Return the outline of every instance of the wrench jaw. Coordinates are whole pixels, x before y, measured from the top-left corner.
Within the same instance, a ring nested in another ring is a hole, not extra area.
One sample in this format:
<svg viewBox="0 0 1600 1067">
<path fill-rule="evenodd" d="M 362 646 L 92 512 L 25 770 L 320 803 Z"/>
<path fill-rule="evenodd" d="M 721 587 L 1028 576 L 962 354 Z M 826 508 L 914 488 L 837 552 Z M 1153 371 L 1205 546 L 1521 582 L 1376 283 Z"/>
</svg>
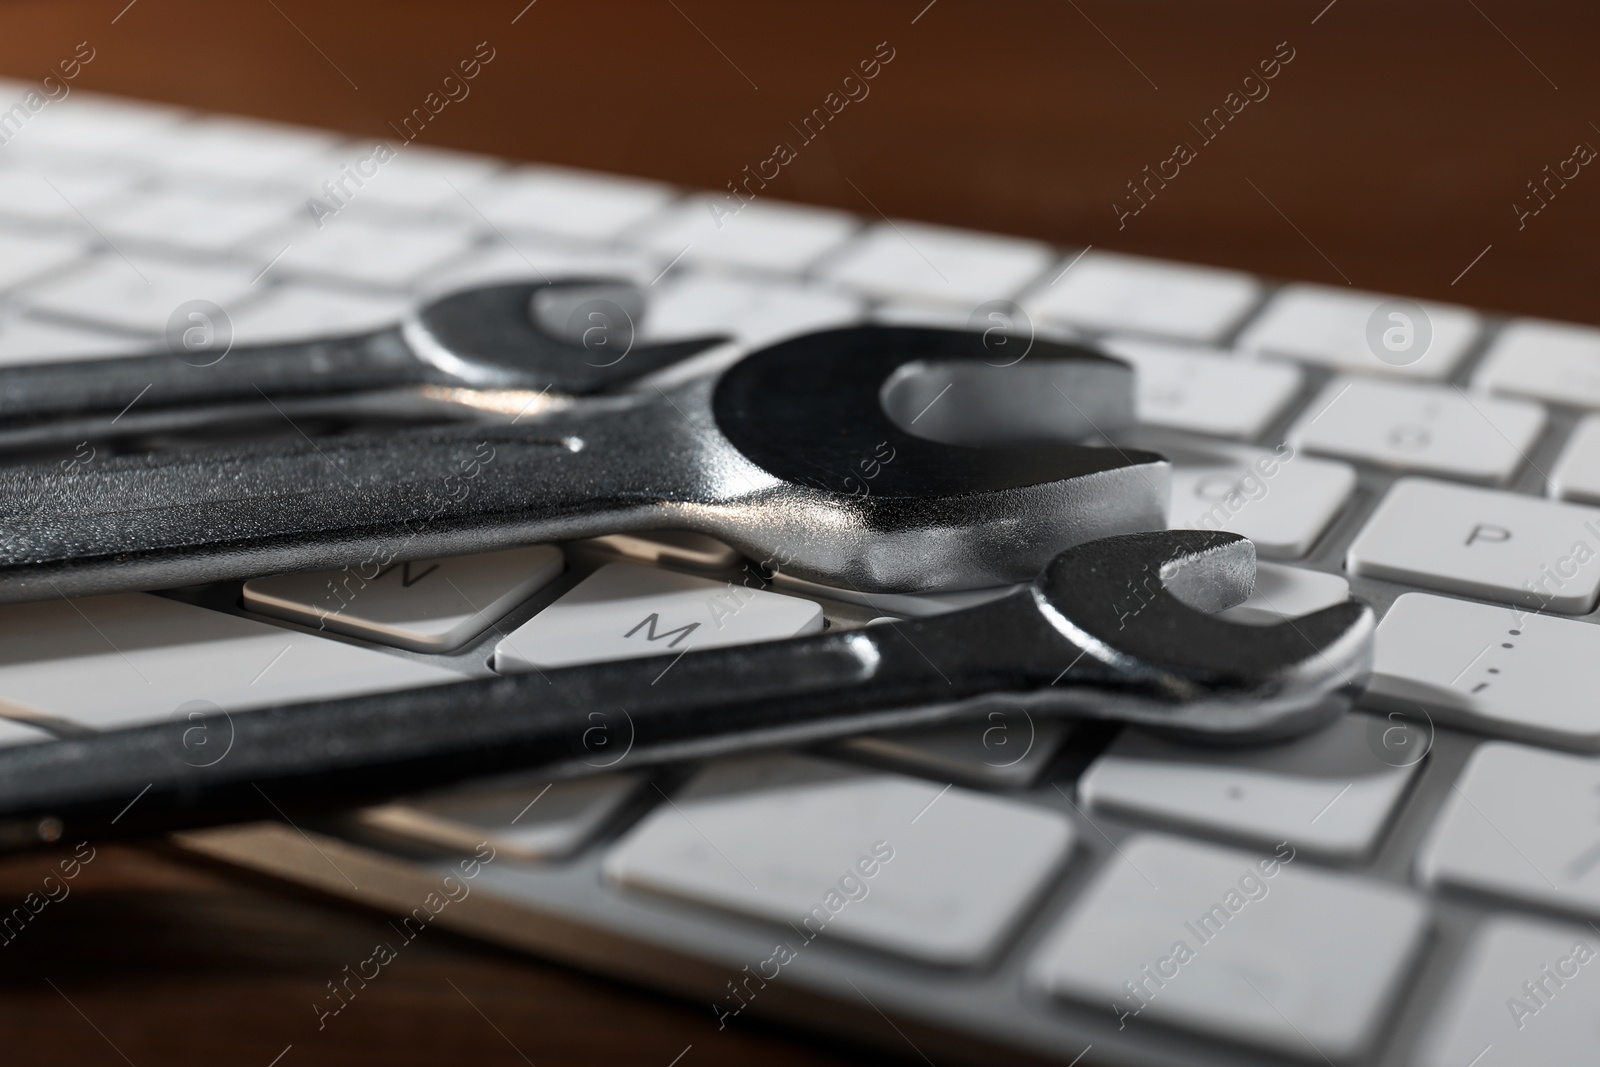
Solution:
<svg viewBox="0 0 1600 1067">
<path fill-rule="evenodd" d="M 1253 588 L 1255 555 L 1251 542 L 1233 534 L 1177 530 L 1115 536 L 1069 549 L 1054 560 L 1032 587 L 1035 604 L 1057 631 L 1082 652 L 1081 684 L 1061 696 L 1088 713 L 1157 727 L 1195 739 L 1229 743 L 1277 740 L 1313 730 L 1348 710 L 1370 675 L 1376 623 L 1370 607 L 1351 601 L 1265 627 L 1230 623 L 1211 613 L 1245 600 Z"/>
<path fill-rule="evenodd" d="M 785 484 L 787 513 L 764 516 L 784 546 L 783 569 L 797 577 L 868 592 L 966 589 L 1031 581 L 1062 548 L 1116 533 L 1164 527 L 1169 467 L 1158 454 L 1080 444 L 1079 436 L 1118 429 L 1132 421 L 1134 379 L 1130 368 L 1088 347 L 1035 339 L 1024 362 L 995 366 L 978 333 L 932 328 L 862 326 L 804 335 L 755 352 L 721 374 L 710 399 L 717 430 L 746 460 Z"/>
<path fill-rule="evenodd" d="M 410 313 L 401 324 L 402 337 L 414 355 L 440 373 L 444 381 L 491 388 L 542 388 L 569 396 L 589 395 L 616 388 L 728 341 L 726 337 L 712 336 L 658 344 L 637 343 L 645 301 L 637 287 L 615 279 L 575 278 L 551 282 L 520 282 L 466 289 L 442 295 Z"/>
</svg>

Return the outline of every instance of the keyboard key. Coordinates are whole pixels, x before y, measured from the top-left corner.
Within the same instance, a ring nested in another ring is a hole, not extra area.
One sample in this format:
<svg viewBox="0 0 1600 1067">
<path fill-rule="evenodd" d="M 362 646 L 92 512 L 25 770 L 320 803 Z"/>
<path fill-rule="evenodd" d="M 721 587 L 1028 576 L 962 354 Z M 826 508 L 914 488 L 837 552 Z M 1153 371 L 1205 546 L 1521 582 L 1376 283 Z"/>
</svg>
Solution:
<svg viewBox="0 0 1600 1067">
<path fill-rule="evenodd" d="M 297 211 L 304 212 L 304 203 L 287 197 L 248 195 L 215 187 L 191 186 L 182 188 L 142 192 L 124 199 L 93 216 L 95 222 L 114 244 L 141 243 L 212 252 L 231 251 L 259 233 L 288 224 Z"/>
<path fill-rule="evenodd" d="M 1527 396 L 1560 404 L 1600 409 L 1600 328 L 1534 320 L 1516 320 L 1506 326 L 1494 339 L 1472 378 L 1476 389 Z"/>
<path fill-rule="evenodd" d="M 1140 423 L 1225 437 L 1254 438 L 1264 433 L 1299 391 L 1304 373 L 1295 365 L 1268 360 L 1240 360 L 1215 351 L 1111 337 L 1101 343 L 1108 353 L 1131 364 L 1137 372 L 1137 410 Z"/>
<path fill-rule="evenodd" d="M 1600 764 L 1600 760 L 1547 752 L 1505 742 L 1490 742 L 1474 752 L 1430 832 L 1417 860 L 1419 876 L 1429 886 L 1447 886 L 1500 897 L 1525 905 L 1543 906 L 1600 918 Z"/>
<path fill-rule="evenodd" d="M 1600 504 L 1600 416 L 1590 415 L 1579 421 L 1550 476 L 1549 494 L 1563 499 L 1589 504 Z"/>
<path fill-rule="evenodd" d="M 1356 859 L 1370 852 L 1387 824 L 1418 765 L 1401 766 L 1373 740 L 1385 729 L 1384 720 L 1354 713 L 1309 736 L 1284 744 L 1247 748 L 1204 748 L 1167 740 L 1136 730 L 1125 731 L 1095 762 L 1079 783 L 1080 798 L 1092 810 L 1127 814 L 1270 847 L 1283 840 L 1302 850 L 1337 859 Z"/>
<path fill-rule="evenodd" d="M 1425 908 L 1410 894 L 1392 886 L 1301 867 L 1290 845 L 1264 856 L 1154 835 L 1141 835 L 1111 856 L 1047 942 L 1035 965 L 1035 977 L 1049 992 L 1100 1008 L 1110 1005 L 1126 1027 L 1147 1019 L 1272 1048 L 1306 1060 L 1354 1058 L 1367 1047 L 1398 996 L 1427 926 Z"/>
<path fill-rule="evenodd" d="M 1267 624 L 1275 623 L 1287 618 L 1296 618 L 1345 601 L 1349 598 L 1349 582 L 1341 576 L 1303 568 L 1258 561 L 1254 589 L 1245 601 L 1218 614 L 1222 617 L 1246 623 Z"/>
<path fill-rule="evenodd" d="M 637 793 L 644 779 L 630 775 L 600 774 L 556 782 L 531 776 L 481 783 L 361 810 L 354 818 L 358 824 L 434 848 L 471 853 L 486 841 L 499 856 L 528 863 L 566 858 L 576 852 Z"/>
<path fill-rule="evenodd" d="M 778 756 L 715 764 L 618 842 L 604 859 L 605 876 L 621 885 L 769 920 L 792 952 L 821 934 L 931 963 L 954 966 L 979 964 L 993 955 L 1021 912 L 1069 855 L 1073 839 L 1070 823 L 1056 812 L 896 775 L 859 772 L 812 760 Z"/>
<path fill-rule="evenodd" d="M 337 176 L 338 159 L 334 154 L 341 138 L 324 131 L 236 117 L 207 117 L 153 131 L 149 136 L 125 143 L 125 149 L 175 175 L 218 178 L 257 184 L 273 182 L 296 187 L 316 187 L 322 180 Z"/>
<path fill-rule="evenodd" d="M 277 279 L 287 276 L 324 277 L 399 289 L 414 285 L 441 264 L 466 254 L 477 238 L 464 226 L 453 224 L 411 224 L 400 226 L 367 217 L 339 217 L 325 221 L 321 229 L 308 225 L 291 228 L 255 244 L 263 255 L 263 265 L 272 262 L 264 277 Z"/>
<path fill-rule="evenodd" d="M 1570 748 L 1600 749 L 1600 715 L 1596 711 L 1592 694 L 1600 691 L 1600 627 L 1586 623 L 1411 592 L 1397 599 L 1378 627 L 1375 665 L 1366 698 L 1372 706 L 1407 711 L 1422 705 L 1437 721 L 1516 739 Z"/>
<path fill-rule="evenodd" d="M 970 785 L 1021 789 L 1031 785 L 1051 763 L 1070 732 L 1070 726 L 1058 718 L 1036 717 L 1021 708 L 991 711 L 983 717 L 944 725 L 865 734 L 840 743 L 835 751 L 914 774 Z"/>
<path fill-rule="evenodd" d="M 819 273 L 828 280 L 878 298 L 924 300 L 966 305 L 966 309 L 986 300 L 1009 298 L 1051 266 L 1054 258 L 1050 248 L 1041 243 L 903 221 L 874 225 L 828 261 Z"/>
<path fill-rule="evenodd" d="M 1567 614 L 1582 614 L 1594 608 L 1600 584 L 1600 511 L 1511 493 L 1461 486 L 1418 478 L 1402 478 L 1394 484 L 1347 551 L 1346 564 L 1351 574 L 1424 586 L 1433 589 Z"/>
<path fill-rule="evenodd" d="M 17 233 L 0 233 L 0 289 L 10 289 L 48 275 L 75 261 L 85 257 L 87 250 L 83 241 L 75 238 Z"/>
<path fill-rule="evenodd" d="M 656 531 L 645 534 L 620 534 L 591 539 L 583 544 L 641 562 L 708 570 L 718 570 L 735 566 L 741 558 L 734 549 L 711 537 L 687 531 Z"/>
<path fill-rule="evenodd" d="M 1289 439 L 1298 447 L 1405 470 L 1426 472 L 1492 483 L 1503 483 L 1524 464 L 1545 423 L 1545 408 L 1531 401 L 1471 397 L 1451 387 L 1395 381 L 1338 377 L 1330 381 L 1290 432 Z"/>
<path fill-rule="evenodd" d="M 817 330 L 852 324 L 862 319 L 863 303 L 855 297 L 818 287 L 778 282 L 744 280 L 697 274 L 663 282 L 652 291 L 643 334 L 644 339 L 665 339 L 725 333 L 751 346 L 764 346 L 784 338 Z"/>
<path fill-rule="evenodd" d="M 1430 339 L 1425 353 L 1413 362 L 1398 366 L 1398 361 L 1409 358 L 1407 352 L 1384 352 L 1389 361 L 1378 358 L 1368 340 L 1369 324 L 1382 305 L 1393 299 L 1382 295 L 1295 284 L 1278 292 L 1260 315 L 1246 329 L 1236 344 L 1243 351 L 1298 359 L 1364 373 L 1394 373 L 1437 380 L 1449 375 L 1477 334 L 1480 319 L 1475 312 L 1455 306 L 1416 301 L 1426 320 L 1412 323 L 1408 345 L 1420 345 L 1425 334 Z M 1404 328 L 1401 322 L 1381 316 L 1375 328 L 1381 348 L 1383 331 Z"/>
<path fill-rule="evenodd" d="M 384 163 L 372 142 L 360 142 L 340 152 L 341 165 L 331 169 L 325 181 L 333 183 L 333 190 L 319 187 L 311 193 L 330 209 L 341 211 L 348 203 L 375 204 L 408 211 L 444 211 L 476 221 L 482 221 L 469 205 L 480 187 L 504 165 L 492 157 L 425 147 L 414 143 L 405 144 Z M 368 178 L 363 171 L 375 171 Z"/>
<path fill-rule="evenodd" d="M 1600 982 L 1594 977 L 1599 939 L 1588 927 L 1562 925 L 1503 915 L 1491 916 L 1474 934 L 1428 1035 L 1412 1063 L 1419 1067 L 1584 1067 L 1600 1062 L 1600 1029 L 1594 1025 L 1600 1014 Z"/>
<path fill-rule="evenodd" d="M 251 287 L 252 274 L 243 269 L 141 255 L 130 263 L 113 253 L 102 253 L 57 279 L 39 284 L 23 291 L 18 298 L 36 308 L 56 314 L 155 335 L 162 335 L 173 312 L 181 305 L 196 299 L 208 300 L 231 313 L 238 305 L 258 292 Z"/>
<path fill-rule="evenodd" d="M 606 564 L 498 643 L 494 652 L 493 668 L 503 673 L 643 656 L 680 654 L 685 651 L 783 638 L 822 630 L 822 609 L 812 602 L 761 590 L 629 563 Z"/>
<path fill-rule="evenodd" d="M 565 558 L 558 547 L 540 545 L 441 559 L 394 563 L 381 569 L 376 566 L 296 573 L 253 579 L 243 586 L 243 603 L 251 610 L 401 648 L 435 652 L 456 650 L 562 573 Z"/>
<path fill-rule="evenodd" d="M 1261 285 L 1248 275 L 1232 271 L 1090 251 L 1024 299 L 1029 311 L 1042 319 L 1058 319 L 1073 325 L 1094 329 L 1115 330 L 1202 342 L 1215 342 L 1231 328 L 1257 300 Z"/>
<path fill-rule="evenodd" d="M 1292 559 L 1305 555 L 1345 504 L 1355 486 L 1355 473 L 1347 464 L 1314 458 L 1282 445 L 1276 452 L 1221 447 L 1190 453 L 1167 449 L 1172 464 L 1169 527 L 1230 531 L 1251 538 L 1261 558 Z"/>
<path fill-rule="evenodd" d="M 647 286 L 660 275 L 665 264 L 641 252 L 564 244 L 519 234 L 505 236 L 514 243 L 508 244 L 497 235 L 495 245 L 472 247 L 461 257 L 435 269 L 417 281 L 418 292 L 439 293 L 472 286 L 518 281 L 549 281 L 567 278 L 616 279 Z"/>
<path fill-rule="evenodd" d="M 45 150 L 85 155 L 121 152 L 143 144 L 186 119 L 189 113 L 173 107 L 73 90 L 67 98 L 50 104 L 30 119 L 5 146 L 7 155 L 19 150 L 30 156 Z"/>
<path fill-rule="evenodd" d="M 100 207 L 126 191 L 138 177 L 119 168 L 107 168 L 85 171 L 42 163 L 37 166 L 12 166 L 0 168 L 0 214 L 29 221 L 68 225 L 80 229 L 83 224 L 79 210 L 97 217 Z"/>
<path fill-rule="evenodd" d="M 797 274 L 855 232 L 860 223 L 847 213 L 791 204 L 754 202 L 733 213 L 722 196 L 695 197 L 671 208 L 647 227 L 636 241 L 667 261 L 675 260 L 683 265 L 750 269 Z"/>
<path fill-rule="evenodd" d="M 604 174 L 553 167 L 521 168 L 487 183 L 476 195 L 469 194 L 474 206 L 493 226 L 507 230 L 526 230 L 592 241 L 611 241 L 656 213 L 677 196 L 668 185 Z"/>
<path fill-rule="evenodd" d="M 13 314 L 0 317 L 0 365 L 14 365 L 113 357 L 133 354 L 150 348 L 151 341 L 133 339 L 30 318 L 24 315 Z"/>
<path fill-rule="evenodd" d="M 234 344 L 264 344 L 341 334 L 364 333 L 397 323 L 411 306 L 411 301 L 402 297 L 345 292 L 301 283 L 267 288 L 260 300 L 247 306 L 232 318 Z"/>
<path fill-rule="evenodd" d="M 0 606 L 0 702 L 27 713 L 46 715 L 93 728 L 133 726 L 200 714 L 233 713 L 281 703 L 405 689 L 460 680 L 461 675 L 434 666 L 146 594 L 123 595 Z"/>
</svg>

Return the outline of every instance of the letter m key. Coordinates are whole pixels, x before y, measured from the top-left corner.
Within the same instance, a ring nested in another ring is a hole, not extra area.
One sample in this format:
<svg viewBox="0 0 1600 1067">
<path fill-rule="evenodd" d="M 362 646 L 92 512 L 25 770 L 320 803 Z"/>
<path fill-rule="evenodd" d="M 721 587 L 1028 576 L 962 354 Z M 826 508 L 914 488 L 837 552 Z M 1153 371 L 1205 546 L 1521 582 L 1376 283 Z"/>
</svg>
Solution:
<svg viewBox="0 0 1600 1067">
<path fill-rule="evenodd" d="M 673 636 L 667 647 L 673 648 L 690 635 L 694 629 L 699 628 L 700 622 L 693 622 L 679 628 L 657 633 L 659 618 L 658 613 L 652 613 L 625 634 L 625 638 L 630 638 L 641 629 L 646 629 L 646 639 L 651 642 Z"/>
</svg>

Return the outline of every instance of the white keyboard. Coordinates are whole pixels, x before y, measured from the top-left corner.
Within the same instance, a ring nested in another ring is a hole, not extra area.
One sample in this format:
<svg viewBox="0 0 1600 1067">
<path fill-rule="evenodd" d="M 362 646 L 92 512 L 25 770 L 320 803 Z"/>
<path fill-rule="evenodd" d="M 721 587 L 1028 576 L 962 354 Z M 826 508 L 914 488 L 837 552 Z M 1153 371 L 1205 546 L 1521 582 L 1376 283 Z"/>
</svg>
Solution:
<svg viewBox="0 0 1600 1067">
<path fill-rule="evenodd" d="M 1020 710 L 953 727 L 865 736 L 819 749 L 642 769 L 630 762 L 626 709 L 598 709 L 577 758 L 598 773 L 580 779 L 510 778 L 413 798 L 292 831 L 257 827 L 183 835 L 184 847 L 393 909 L 491 843 L 473 898 L 440 917 L 473 934 L 681 994 L 728 1026 L 773 1017 L 933 1061 L 1253 1067 L 1324 1062 L 1382 1067 L 1552 1067 L 1600 1064 L 1600 423 L 1600 328 L 1485 318 L 1470 310 L 996 236 L 759 200 L 718 224 L 703 194 L 650 182 L 406 146 L 333 214 L 308 209 L 308 197 L 373 147 L 341 136 L 75 94 L 40 111 L 0 151 L 0 364 L 106 360 L 162 348 L 171 312 L 197 298 L 224 308 L 237 344 L 375 328 L 424 293 L 495 279 L 611 274 L 646 286 L 648 337 L 728 332 L 752 344 L 867 320 L 961 325 L 996 300 L 1022 307 L 1039 333 L 1092 339 L 1138 368 L 1140 428 L 1118 438 L 1173 458 L 1171 523 L 1247 534 L 1263 559 L 1256 594 L 1230 615 L 1260 623 L 1359 596 L 1381 613 L 1374 678 L 1357 711 L 1318 734 L 1271 748 L 1203 749 L 1149 733 L 1034 720 Z M 340 572 L 261 575 L 244 583 L 0 608 L 0 746 L 168 718 L 195 720 L 194 762 L 226 758 L 214 718 L 286 700 L 398 689 L 617 656 L 654 655 L 894 621 L 975 603 L 990 593 L 869 596 L 761 574 L 715 541 L 667 531 Z M 326 869 L 332 855 L 372 858 L 359 891 Z M 46 459 L 89 464 L 114 438 Z M 197 447 L 188 439 L 123 442 L 128 448 Z"/>
</svg>

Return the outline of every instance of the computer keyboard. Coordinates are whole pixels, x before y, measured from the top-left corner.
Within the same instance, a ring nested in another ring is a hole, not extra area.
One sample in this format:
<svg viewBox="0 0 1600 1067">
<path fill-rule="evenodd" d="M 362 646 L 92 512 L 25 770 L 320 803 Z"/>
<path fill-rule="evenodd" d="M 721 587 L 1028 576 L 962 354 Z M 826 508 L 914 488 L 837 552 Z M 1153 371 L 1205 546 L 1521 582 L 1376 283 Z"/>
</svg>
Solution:
<svg viewBox="0 0 1600 1067">
<path fill-rule="evenodd" d="M 1258 1067 L 1322 1061 L 1392 1067 L 1548 1067 L 1600 1063 L 1600 761 L 1600 626 L 1600 403 L 1600 329 L 1486 317 L 1468 309 L 1183 265 L 759 199 L 719 219 L 719 198 L 658 183 L 405 146 L 350 194 L 330 202 L 323 186 L 374 151 L 370 141 L 79 93 L 43 109 L 0 149 L 0 365 L 109 359 L 167 348 L 175 309 L 209 300 L 235 346 L 374 328 L 424 295 L 491 280 L 604 275 L 640 284 L 650 299 L 641 337 L 728 333 L 751 345 L 858 321 L 1008 328 L 1019 359 L 1030 335 L 1092 339 L 1137 368 L 1140 425 L 1113 443 L 1152 448 L 1173 459 L 1170 525 L 1245 533 L 1262 557 L 1255 594 L 1229 617 L 1266 623 L 1359 596 L 1381 613 L 1374 676 L 1358 710 L 1315 735 L 1268 747 L 1209 749 L 1141 730 L 1067 724 L 1000 710 L 972 723 L 868 735 L 812 749 L 640 767 L 625 708 L 597 708 L 571 759 L 587 776 L 518 775 L 290 827 L 265 824 L 178 835 L 182 848 L 409 915 L 467 858 L 487 856 L 470 897 L 436 913 L 441 925 L 694 1000 L 726 1027 L 757 1016 L 826 1032 L 914 1061 Z M 184 743 L 197 767 L 227 758 L 232 717 L 272 704 L 855 627 L 952 610 L 1004 591 L 863 594 L 795 579 L 698 535 L 667 531 L 195 587 L 0 607 L 0 745 L 170 719 L 192 722 Z M 201 433 L 120 435 L 114 419 L 93 442 L 28 456 L 72 468 L 118 450 L 204 447 Z"/>
</svg>

